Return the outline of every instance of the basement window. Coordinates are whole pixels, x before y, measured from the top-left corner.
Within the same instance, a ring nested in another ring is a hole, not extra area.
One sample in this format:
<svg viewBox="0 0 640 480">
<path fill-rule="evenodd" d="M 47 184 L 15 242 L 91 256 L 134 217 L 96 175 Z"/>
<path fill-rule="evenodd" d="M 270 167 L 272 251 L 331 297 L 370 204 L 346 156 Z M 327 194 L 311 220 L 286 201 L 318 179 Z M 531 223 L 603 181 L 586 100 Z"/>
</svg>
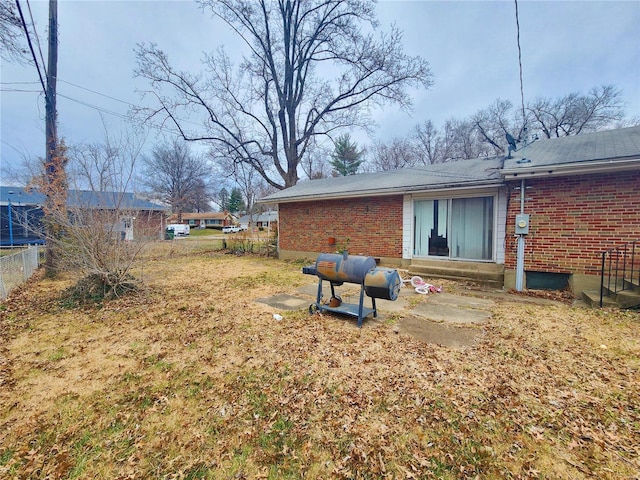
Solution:
<svg viewBox="0 0 640 480">
<path fill-rule="evenodd" d="M 570 274 L 566 273 L 543 272 L 531 271 L 526 271 L 526 289 L 547 290 L 563 290 L 568 287 Z"/>
</svg>

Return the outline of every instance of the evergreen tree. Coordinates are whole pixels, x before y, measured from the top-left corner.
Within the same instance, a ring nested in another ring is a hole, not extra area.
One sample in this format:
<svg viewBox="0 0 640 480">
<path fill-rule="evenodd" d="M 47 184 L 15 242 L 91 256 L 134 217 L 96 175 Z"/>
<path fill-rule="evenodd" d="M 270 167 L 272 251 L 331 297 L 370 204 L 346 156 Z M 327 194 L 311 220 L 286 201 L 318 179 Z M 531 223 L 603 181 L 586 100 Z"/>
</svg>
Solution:
<svg viewBox="0 0 640 480">
<path fill-rule="evenodd" d="M 341 176 L 352 175 L 356 173 L 359 167 L 364 161 L 362 158 L 363 151 L 358 149 L 356 143 L 351 141 L 349 133 L 338 137 L 335 143 L 335 149 L 330 162 L 334 169 L 334 176 L 341 175 Z"/>
<path fill-rule="evenodd" d="M 228 208 L 229 212 L 233 213 L 237 213 L 245 209 L 245 203 L 240 189 L 236 187 L 232 189 L 228 202 Z"/>
</svg>

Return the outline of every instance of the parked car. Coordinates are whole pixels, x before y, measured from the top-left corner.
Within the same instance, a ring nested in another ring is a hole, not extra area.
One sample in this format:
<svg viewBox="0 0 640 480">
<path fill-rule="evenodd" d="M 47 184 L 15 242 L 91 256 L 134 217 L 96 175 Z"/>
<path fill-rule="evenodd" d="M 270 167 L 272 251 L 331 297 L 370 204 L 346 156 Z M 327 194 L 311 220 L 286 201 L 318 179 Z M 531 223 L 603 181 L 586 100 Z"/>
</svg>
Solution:
<svg viewBox="0 0 640 480">
<path fill-rule="evenodd" d="M 169 224 L 171 225 L 167 225 L 166 230 L 171 231 L 173 232 L 174 236 L 186 236 L 190 235 L 190 226 L 185 224 Z"/>
<path fill-rule="evenodd" d="M 241 231 L 242 230 L 241 227 L 237 226 L 225 226 L 224 228 L 223 226 L 222 232 L 226 234 L 227 233 L 237 233 Z"/>
</svg>

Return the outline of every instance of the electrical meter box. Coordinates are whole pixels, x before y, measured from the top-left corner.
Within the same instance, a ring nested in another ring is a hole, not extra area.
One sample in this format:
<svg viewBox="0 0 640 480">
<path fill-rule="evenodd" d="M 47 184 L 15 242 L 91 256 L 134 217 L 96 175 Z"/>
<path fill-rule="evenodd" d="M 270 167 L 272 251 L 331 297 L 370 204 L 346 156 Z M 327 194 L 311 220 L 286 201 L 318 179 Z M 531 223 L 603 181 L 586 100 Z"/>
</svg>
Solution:
<svg viewBox="0 0 640 480">
<path fill-rule="evenodd" d="M 515 235 L 525 235 L 529 233 L 529 214 L 516 214 L 515 229 Z"/>
</svg>

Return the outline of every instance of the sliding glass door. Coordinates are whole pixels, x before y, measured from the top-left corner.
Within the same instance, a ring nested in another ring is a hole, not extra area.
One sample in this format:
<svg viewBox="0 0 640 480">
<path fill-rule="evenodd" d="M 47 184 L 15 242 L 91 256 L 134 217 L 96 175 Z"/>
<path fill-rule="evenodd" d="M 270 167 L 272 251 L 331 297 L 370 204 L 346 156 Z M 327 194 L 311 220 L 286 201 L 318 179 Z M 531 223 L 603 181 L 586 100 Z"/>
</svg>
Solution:
<svg viewBox="0 0 640 480">
<path fill-rule="evenodd" d="M 493 256 L 493 229 L 494 201 L 493 196 L 485 197 L 421 200 L 414 202 L 414 256 L 432 256 L 476 260 L 491 260 Z"/>
</svg>

